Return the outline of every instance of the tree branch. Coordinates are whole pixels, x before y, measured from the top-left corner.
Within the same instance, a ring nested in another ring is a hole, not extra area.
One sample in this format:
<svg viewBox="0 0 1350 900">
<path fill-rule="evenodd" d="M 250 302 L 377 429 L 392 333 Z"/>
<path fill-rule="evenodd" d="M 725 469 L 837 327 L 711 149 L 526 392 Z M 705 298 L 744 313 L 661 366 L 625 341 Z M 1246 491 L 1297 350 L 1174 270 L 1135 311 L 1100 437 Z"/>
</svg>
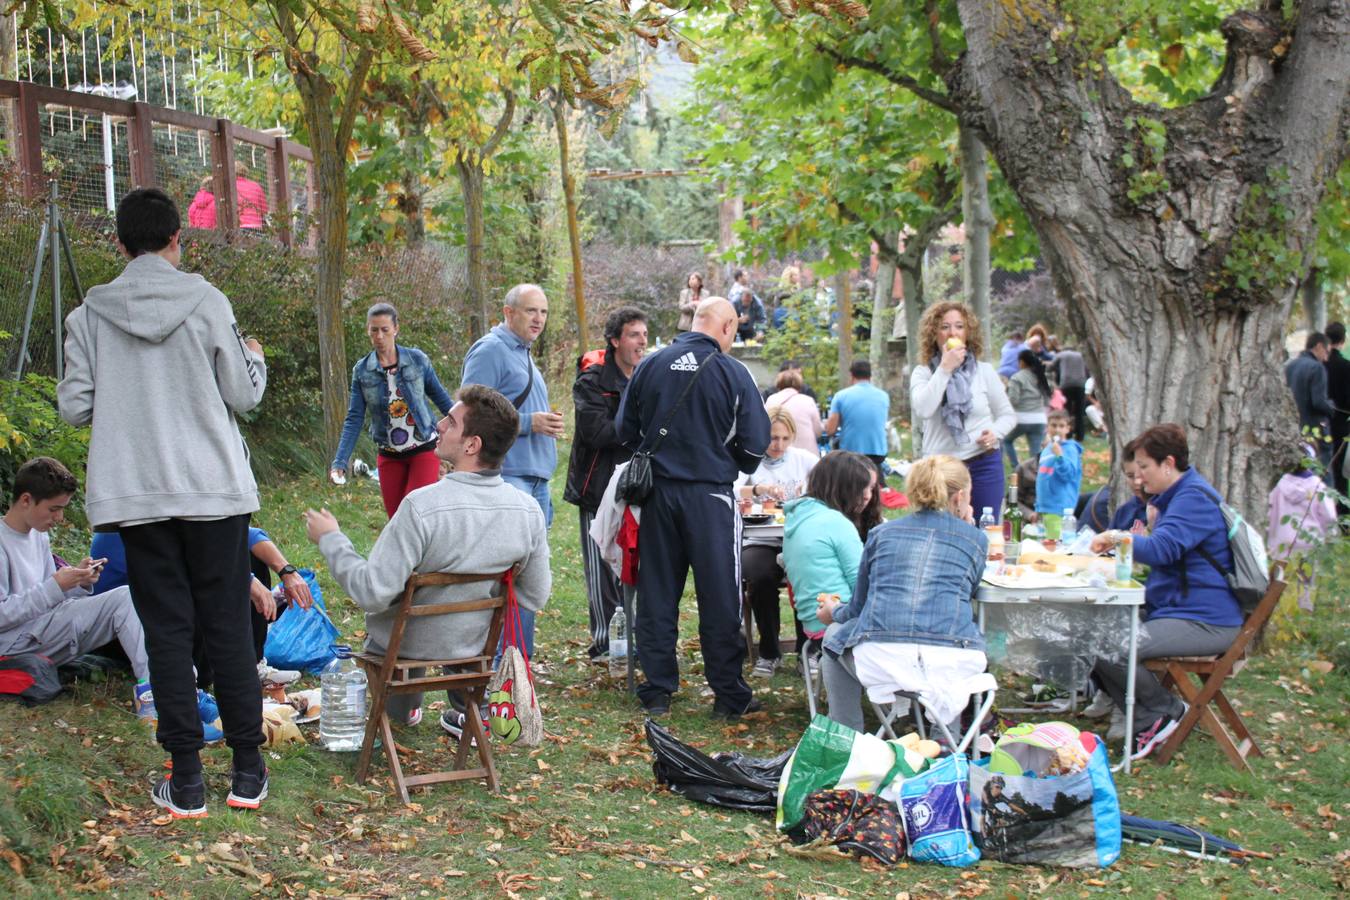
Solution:
<svg viewBox="0 0 1350 900">
<path fill-rule="evenodd" d="M 482 149 L 482 155 L 489 158 L 495 151 L 508 132 L 515 111 L 515 97 L 513 91 L 503 88 L 504 108 L 500 118 L 492 133 Z"/>
<path fill-rule="evenodd" d="M 951 59 L 942 47 L 940 33 L 940 14 L 937 8 L 937 0 L 925 0 L 924 13 L 930 46 L 930 68 L 940 76 L 944 77 L 951 67 L 952 63 Z"/>
<path fill-rule="evenodd" d="M 926 87 L 910 76 L 899 73 L 878 62 L 842 53 L 832 47 L 817 42 L 816 49 L 843 65 L 876 73 L 892 83 L 904 88 L 920 98 L 954 114 L 960 115 L 962 109 L 951 96 Z"/>
<path fill-rule="evenodd" d="M 361 46 L 349 83 L 347 94 L 343 101 L 341 113 L 335 134 L 337 147 L 344 152 L 350 140 L 358 108 L 364 92 L 363 88 L 374 58 L 374 50 L 368 46 Z"/>
</svg>

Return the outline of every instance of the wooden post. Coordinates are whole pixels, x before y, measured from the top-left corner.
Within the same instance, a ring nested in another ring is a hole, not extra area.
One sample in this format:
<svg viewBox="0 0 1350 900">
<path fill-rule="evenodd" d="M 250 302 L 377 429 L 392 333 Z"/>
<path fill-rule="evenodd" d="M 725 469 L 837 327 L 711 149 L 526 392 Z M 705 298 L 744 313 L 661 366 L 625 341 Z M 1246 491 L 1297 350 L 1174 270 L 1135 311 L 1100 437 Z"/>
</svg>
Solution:
<svg viewBox="0 0 1350 900">
<path fill-rule="evenodd" d="M 273 187 L 272 191 L 274 215 L 279 239 L 284 246 L 291 249 L 293 242 L 289 186 L 288 155 L 286 148 L 286 139 L 282 136 L 277 136 L 273 151 L 269 155 L 272 161 Z"/>
<path fill-rule="evenodd" d="M 216 119 L 216 129 L 212 132 L 213 148 L 213 157 L 216 192 L 216 224 L 218 230 L 223 230 L 229 235 L 236 233 L 239 226 L 237 189 L 234 171 L 235 163 L 231 122 L 226 119 Z"/>
<path fill-rule="evenodd" d="M 18 158 L 26 199 L 35 199 L 43 194 L 43 175 L 41 141 L 41 130 L 35 86 L 27 82 L 19 82 L 19 90 L 16 140 L 18 151 Z"/>
<path fill-rule="evenodd" d="M 132 106 L 132 113 L 128 120 L 128 137 L 130 156 L 130 173 L 133 185 L 140 188 L 155 187 L 157 183 L 155 168 L 155 157 L 150 106 L 142 102 L 134 102 Z"/>
</svg>

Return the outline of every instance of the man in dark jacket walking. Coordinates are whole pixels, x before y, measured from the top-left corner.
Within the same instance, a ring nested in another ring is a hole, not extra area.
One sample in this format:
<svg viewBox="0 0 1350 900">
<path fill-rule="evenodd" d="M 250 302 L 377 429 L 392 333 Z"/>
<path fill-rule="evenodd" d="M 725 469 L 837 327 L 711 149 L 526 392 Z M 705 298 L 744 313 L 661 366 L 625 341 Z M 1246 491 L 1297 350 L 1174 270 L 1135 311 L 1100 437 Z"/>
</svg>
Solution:
<svg viewBox="0 0 1350 900">
<path fill-rule="evenodd" d="M 1307 338 L 1304 351 L 1285 365 L 1285 376 L 1298 410 L 1300 426 L 1315 443 L 1319 459 L 1324 467 L 1324 479 L 1329 486 L 1333 482 L 1330 475 L 1331 455 L 1331 417 L 1334 411 L 1329 397 L 1326 364 L 1329 352 L 1328 336 L 1320 332 L 1312 332 Z"/>
<path fill-rule="evenodd" d="M 581 547 L 588 602 L 591 643 L 588 653 L 593 661 L 602 662 L 609 656 L 608 622 L 622 602 L 620 582 L 601 557 L 600 549 L 589 536 L 590 526 L 615 468 L 633 455 L 619 440 L 615 419 L 623 392 L 647 346 L 647 322 L 645 314 L 635 307 L 623 307 L 610 314 L 604 328 L 606 344 L 602 361 L 586 364 L 586 356 L 579 363 L 580 370 L 573 386 L 575 434 L 570 456 L 564 500 L 579 507 Z"/>
<path fill-rule="evenodd" d="M 1081 442 L 1084 438 L 1084 421 L 1086 406 L 1085 388 L 1087 377 L 1085 361 L 1079 352 L 1069 347 L 1059 352 L 1050 366 L 1057 379 L 1058 385 L 1065 398 L 1066 410 L 1072 418 L 1072 439 Z"/>
<path fill-rule="evenodd" d="M 1346 338 L 1346 328 L 1342 322 L 1332 322 L 1327 325 L 1326 333 L 1330 347 L 1326 363 L 1329 398 L 1334 410 L 1331 419 L 1332 447 L 1332 471 L 1335 489 L 1344 496 L 1347 490 L 1347 480 L 1342 473 L 1346 443 L 1350 435 L 1350 361 L 1342 353 Z M 1338 504 L 1342 512 L 1347 511 Z"/>
<path fill-rule="evenodd" d="M 707 681 L 715 693 L 713 716 L 733 720 L 760 707 L 741 674 L 746 650 L 740 634 L 740 570 L 741 522 L 731 491 L 738 472 L 751 473 L 760 465 L 769 442 L 769 420 L 752 377 L 744 365 L 727 354 L 737 330 L 737 312 L 726 299 L 709 297 L 696 308 L 694 328 L 643 361 L 634 374 L 618 410 L 619 438 L 633 450 L 652 448 L 660 431 L 667 431 L 652 457 L 653 491 L 642 506 L 636 635 L 646 680 L 638 688 L 643 705 L 652 716 L 666 715 L 680 682 L 676 654 L 679 603 L 690 567 L 694 572 L 699 614 L 699 634 Z"/>
</svg>

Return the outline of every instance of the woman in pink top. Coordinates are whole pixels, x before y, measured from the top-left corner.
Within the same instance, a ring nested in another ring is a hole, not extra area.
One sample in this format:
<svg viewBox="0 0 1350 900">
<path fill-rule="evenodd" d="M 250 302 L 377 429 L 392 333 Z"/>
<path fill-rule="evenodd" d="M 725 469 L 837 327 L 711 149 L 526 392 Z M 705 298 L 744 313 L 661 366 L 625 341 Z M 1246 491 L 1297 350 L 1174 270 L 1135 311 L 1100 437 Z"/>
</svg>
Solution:
<svg viewBox="0 0 1350 900">
<path fill-rule="evenodd" d="M 268 211 L 268 201 L 264 189 L 259 183 L 248 178 L 248 168 L 242 161 L 236 161 L 236 188 L 239 222 L 239 227 L 247 229 L 262 229 L 264 225 L 264 217 Z"/>
<path fill-rule="evenodd" d="M 818 441 L 824 429 L 819 409 L 812 398 L 801 392 L 803 381 L 801 375 L 792 370 L 786 370 L 778 373 L 775 383 L 776 392 L 768 397 L 764 403 L 771 414 L 775 407 L 780 407 L 792 417 L 796 425 L 796 433 L 792 445 L 808 451 L 819 458 Z"/>
<path fill-rule="evenodd" d="M 200 182 L 199 190 L 191 201 L 188 211 L 188 221 L 189 227 L 205 229 L 216 229 L 216 200 L 213 190 L 213 176 L 207 174 Z"/>
</svg>

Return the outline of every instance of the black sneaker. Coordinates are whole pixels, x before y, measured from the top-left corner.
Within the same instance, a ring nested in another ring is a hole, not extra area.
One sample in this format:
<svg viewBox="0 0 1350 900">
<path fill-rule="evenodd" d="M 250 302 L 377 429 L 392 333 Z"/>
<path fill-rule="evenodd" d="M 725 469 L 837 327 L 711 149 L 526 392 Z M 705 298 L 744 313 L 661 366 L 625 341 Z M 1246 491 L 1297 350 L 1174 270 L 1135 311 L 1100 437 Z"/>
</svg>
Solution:
<svg viewBox="0 0 1350 900">
<path fill-rule="evenodd" d="M 227 798 L 227 805 L 236 808 L 257 810 L 268 795 L 268 771 L 265 766 L 261 773 L 245 772 L 234 769 L 231 780 L 231 790 Z"/>
<path fill-rule="evenodd" d="M 714 719 L 732 722 L 738 721 L 742 716 L 760 711 L 764 708 L 762 702 L 756 698 L 752 698 L 744 709 L 738 712 L 732 710 L 722 705 L 720 701 L 715 702 L 711 714 Z"/>
<path fill-rule="evenodd" d="M 443 730 L 453 737 L 457 741 L 462 740 L 466 719 L 466 714 L 452 708 L 447 708 L 440 718 L 440 724 Z M 483 729 L 486 734 L 490 724 L 487 718 L 480 718 Z M 476 746 L 476 740 L 471 740 L 471 746 Z"/>
<path fill-rule="evenodd" d="M 152 791 L 152 799 L 155 804 L 169 811 L 173 818 L 202 818 L 207 816 L 204 779 L 199 775 L 195 780 L 180 788 L 174 785 L 172 775 L 165 775 L 155 786 Z"/>
<path fill-rule="evenodd" d="M 648 716 L 655 718 L 663 717 L 669 714 L 671 703 L 671 698 L 670 694 L 661 692 L 649 697 L 641 698 L 641 702 Z"/>
</svg>

